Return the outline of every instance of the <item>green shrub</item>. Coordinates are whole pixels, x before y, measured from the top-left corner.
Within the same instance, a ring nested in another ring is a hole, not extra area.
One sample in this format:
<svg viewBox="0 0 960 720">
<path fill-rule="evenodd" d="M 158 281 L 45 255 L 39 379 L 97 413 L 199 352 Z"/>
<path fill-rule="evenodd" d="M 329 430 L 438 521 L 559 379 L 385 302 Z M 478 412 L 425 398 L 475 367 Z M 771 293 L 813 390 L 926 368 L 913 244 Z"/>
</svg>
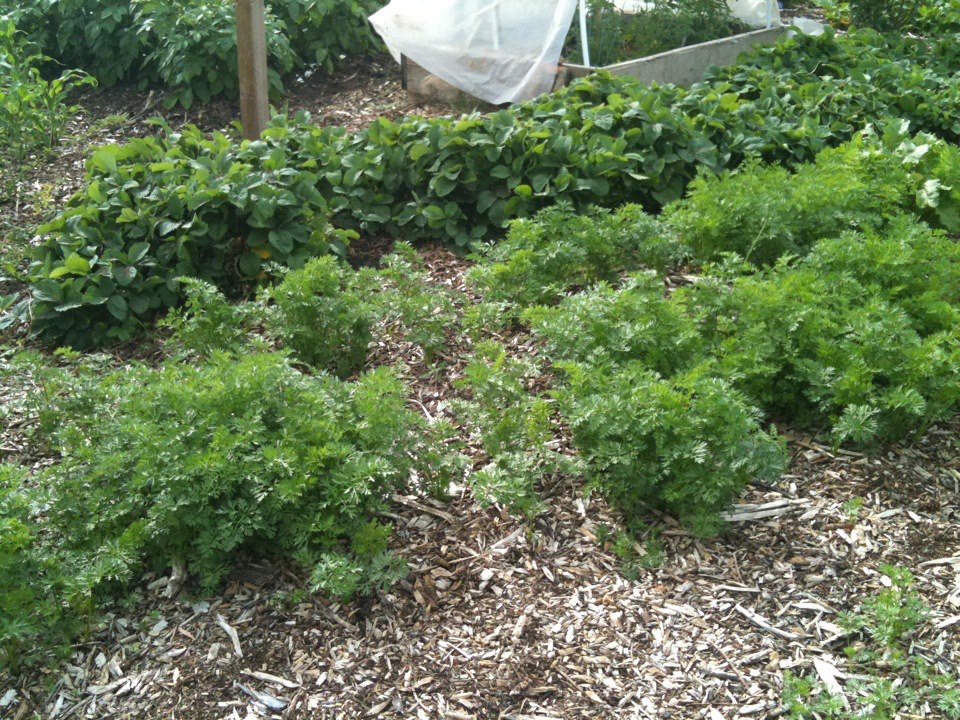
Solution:
<svg viewBox="0 0 960 720">
<path fill-rule="evenodd" d="M 239 93 L 239 76 L 234 3 L 215 0 L 208 2 L 197 0 L 132 0 L 140 27 L 139 32 L 148 36 L 151 49 L 143 62 L 170 91 L 163 102 L 169 108 L 178 104 L 190 109 L 195 100 L 205 103 L 215 96 L 237 97 Z M 267 8 L 265 19 L 270 67 L 268 71 L 271 94 L 279 98 L 283 87 L 281 76 L 290 72 L 294 68 L 296 56 L 284 31 L 284 24 Z"/>
<path fill-rule="evenodd" d="M 407 410 L 402 386 L 388 371 L 376 371 L 348 384 L 324 373 L 311 377 L 296 371 L 282 354 L 251 353 L 238 357 L 221 354 L 194 366 L 175 359 L 155 369 L 136 365 L 105 373 L 94 357 L 67 371 L 45 366 L 41 358 L 24 354 L 5 370 L 32 377 L 29 414 L 35 419 L 32 445 L 54 450 L 60 461 L 38 470 L 27 480 L 23 469 L 0 465 L 0 647 L 14 662 L 31 659 L 68 641 L 82 619 L 148 569 L 160 571 L 180 563 L 209 591 L 223 579 L 239 556 L 292 557 L 305 566 L 315 565 L 314 586 L 346 596 L 384 585 L 403 572 L 402 564 L 386 550 L 389 528 L 377 524 L 372 517 L 406 481 L 415 464 L 411 452 L 428 442 L 420 418 Z M 349 571 L 333 577 L 322 570 L 332 563 Z"/>
<path fill-rule="evenodd" d="M 385 4 L 378 0 L 268 0 L 269 9 L 284 23 L 289 42 L 302 64 L 310 65 L 315 63 L 331 74 L 346 55 L 356 55 L 373 49 L 377 42 L 366 18 Z"/>
<path fill-rule="evenodd" d="M 195 367 L 174 361 L 156 370 L 136 366 L 96 380 L 61 380 L 68 414 L 61 402 L 45 408 L 43 422 L 63 458 L 36 483 L 44 508 L 44 529 L 91 592 L 110 580 L 124 581 L 143 563 L 161 568 L 181 559 L 207 589 L 217 585 L 239 552 L 306 558 L 313 553 L 350 553 L 351 539 L 407 476 L 410 464 L 406 452 L 417 419 L 406 409 L 402 386 L 384 370 L 362 376 L 356 383 L 344 383 L 324 373 L 310 378 L 294 370 L 282 355 L 252 354 L 237 358 L 221 355 Z"/>
<path fill-rule="evenodd" d="M 863 286 L 880 292 L 884 298 L 895 303 L 907 313 L 918 332 L 926 335 L 951 329 L 960 323 L 960 245 L 950 238 L 908 218 L 901 218 L 892 222 L 886 233 L 862 235 L 848 232 L 837 238 L 820 242 L 804 261 L 804 266 L 824 277 L 852 277 Z"/>
<path fill-rule="evenodd" d="M 570 290 L 587 286 L 599 281 L 614 282 L 622 272 L 647 267 L 662 270 L 678 261 L 685 251 L 665 237 L 656 219 L 646 214 L 638 205 L 627 205 L 614 212 L 597 207 L 579 215 L 568 202 L 541 210 L 534 218 L 513 221 L 505 239 L 483 252 L 483 262 L 470 270 L 468 280 L 488 301 L 508 302 L 522 306 L 555 302 Z"/>
<path fill-rule="evenodd" d="M 706 260 L 714 259 L 724 252 L 734 252 L 757 264 L 770 264 L 786 254 L 805 254 L 821 238 L 834 237 L 845 230 L 879 228 L 890 214 L 913 202 L 910 176 L 900 157 L 881 148 L 863 146 L 857 143 L 839 149 L 823 151 L 815 163 L 801 165 L 792 173 L 783 167 L 749 164 L 734 174 L 698 177 L 691 185 L 689 197 L 667 208 L 665 215 L 668 226 L 693 248 L 695 257 Z"/>
<path fill-rule="evenodd" d="M 604 365 L 562 363 L 568 384 L 557 392 L 562 412 L 585 463 L 589 481 L 631 519 L 655 508 L 675 515 L 696 532 L 710 534 L 719 528 L 719 514 L 752 479 L 775 481 L 786 468 L 786 456 L 782 441 L 761 428 L 758 412 L 743 395 L 725 381 L 696 371 L 666 379 L 650 371 L 642 362 L 632 362 L 612 370 Z"/>
<path fill-rule="evenodd" d="M 233 144 L 222 134 L 206 139 L 195 127 L 181 133 L 135 140 L 125 145 L 100 148 L 87 163 L 87 186 L 70 200 L 67 210 L 40 230 L 46 236 L 31 267 L 33 329 L 48 341 L 85 347 L 112 339 L 128 339 L 163 312 L 181 302 L 180 276 L 198 277 L 228 292 L 237 292 L 274 273 L 280 266 L 301 267 L 310 257 L 332 251 L 343 253 L 345 236 L 330 229 L 326 219 L 326 205 L 316 190 L 316 175 L 291 164 L 283 152 L 260 143 Z"/>
<path fill-rule="evenodd" d="M 858 26 L 869 26 L 883 32 L 904 30 L 914 26 L 920 13 L 920 8 L 926 4 L 925 0 L 847 0 L 850 9 L 851 21 Z"/>
<path fill-rule="evenodd" d="M 148 52 L 148 39 L 138 26 L 135 7 L 129 0 L 19 0 L 25 8 L 38 7 L 44 18 L 38 39 L 47 41 L 42 50 L 57 62 L 68 67 L 80 68 L 92 74 L 105 87 L 130 78 L 142 68 L 141 57 Z"/>
<path fill-rule="evenodd" d="M 46 58 L 34 54 L 18 34 L 14 24 L 0 19 L 0 167 L 10 161 L 12 168 L 23 162 L 30 153 L 40 149 L 48 149 L 58 144 L 70 118 L 77 108 L 67 103 L 70 92 L 80 86 L 95 84 L 94 80 L 80 71 L 69 70 L 52 79 L 45 79 L 39 70 Z"/>
<path fill-rule="evenodd" d="M 716 355 L 719 373 L 770 413 L 810 428 L 828 427 L 835 440 L 865 444 L 898 438 L 923 430 L 930 422 L 945 416 L 960 398 L 960 338 L 956 323 L 956 289 L 960 271 L 956 246 L 943 236 L 901 220 L 887 236 L 847 237 L 819 246 L 811 258 L 795 267 L 783 264 L 766 273 L 738 278 L 729 286 L 722 280 L 706 281 L 678 294 L 700 317 L 710 352 Z M 928 287 L 916 276 L 902 286 L 898 283 L 935 254 L 922 276 L 932 279 Z M 856 263 L 858 259 L 877 261 L 877 266 Z M 842 255 L 852 250 L 849 260 Z"/>
<path fill-rule="evenodd" d="M 334 257 L 322 257 L 309 261 L 302 269 L 290 271 L 279 284 L 268 290 L 267 295 L 275 305 L 275 312 L 268 314 L 268 327 L 299 359 L 316 368 L 330 371 L 342 378 L 350 375 L 362 368 L 367 354 L 374 314 L 364 295 L 350 287 L 352 270 L 343 267 Z"/>
<path fill-rule="evenodd" d="M 530 323 L 534 335 L 544 340 L 547 355 L 553 360 L 582 362 L 597 366 L 618 365 L 638 362 L 648 369 L 668 376 L 696 364 L 701 358 L 703 344 L 696 325 L 679 307 L 665 300 L 663 282 L 652 273 L 632 275 L 621 289 L 603 285 L 569 297 L 553 308 L 541 307 L 531 308 L 523 316 Z"/>
<path fill-rule="evenodd" d="M 233 3 L 219 0 L 175 0 L 166 3 L 155 0 L 0 0 L 0 20 L 10 16 L 45 53 L 61 66 L 81 68 L 97 77 L 104 86 L 135 79 L 143 86 L 162 83 L 171 90 L 165 101 L 168 108 L 178 103 L 186 107 L 219 94 L 238 95 L 236 34 Z M 266 14 L 270 82 L 273 93 L 279 95 L 283 88 L 281 76 L 298 66 L 317 64 L 329 73 L 346 56 L 364 53 L 377 44 L 366 16 L 382 4 L 375 0 L 268 0 Z"/>
</svg>

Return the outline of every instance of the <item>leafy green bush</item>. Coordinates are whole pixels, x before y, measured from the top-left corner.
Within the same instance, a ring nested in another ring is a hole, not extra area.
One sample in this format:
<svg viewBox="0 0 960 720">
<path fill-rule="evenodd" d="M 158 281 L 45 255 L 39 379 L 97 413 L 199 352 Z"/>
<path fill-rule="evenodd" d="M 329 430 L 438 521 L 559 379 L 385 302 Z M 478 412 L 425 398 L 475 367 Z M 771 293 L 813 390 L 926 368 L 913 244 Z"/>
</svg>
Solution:
<svg viewBox="0 0 960 720">
<path fill-rule="evenodd" d="M 239 78 L 235 10 L 233 3 L 214 0 L 210 2 L 198 0 L 132 0 L 140 27 L 139 33 L 150 38 L 151 49 L 143 62 L 170 91 L 163 102 L 168 108 L 179 104 L 189 109 L 195 100 L 205 103 L 215 96 L 237 97 L 239 93 Z M 284 31 L 284 25 L 268 8 L 265 15 L 268 57 L 271 65 L 268 72 L 271 93 L 278 98 L 283 88 L 281 76 L 290 72 L 295 64 L 296 56 Z"/>
<path fill-rule="evenodd" d="M 687 198 L 669 207 L 665 214 L 667 225 L 693 248 L 695 258 L 710 260 L 726 252 L 734 252 L 757 264 L 769 264 L 786 254 L 804 254 L 821 238 L 835 236 L 847 229 L 879 228 L 888 216 L 912 201 L 910 177 L 900 157 L 882 150 L 853 145 L 821 153 L 815 163 L 801 165 L 792 173 L 784 167 L 749 164 L 733 175 L 702 176 L 692 181 Z"/>
<path fill-rule="evenodd" d="M 148 39 L 138 26 L 135 8 L 130 0 L 18 0 L 17 4 L 24 10 L 36 7 L 44 18 L 38 34 L 33 36 L 41 45 L 44 52 L 62 65 L 80 68 L 92 74 L 103 86 L 109 86 L 131 77 L 142 68 L 141 59 L 148 50 Z M 9 3 L 0 0 L 0 9 Z"/>
<path fill-rule="evenodd" d="M 657 0 L 635 13 L 624 13 L 610 0 L 589 0 L 588 39 L 592 66 L 599 67 L 635 58 L 653 55 L 677 48 L 721 38 L 747 31 L 748 27 L 733 16 L 727 0 Z M 583 62 L 578 23 L 573 25 L 566 41 L 566 54 L 576 56 Z"/>
<path fill-rule="evenodd" d="M 540 211 L 534 218 L 513 221 L 505 239 L 483 251 L 484 262 L 471 269 L 467 278 L 489 301 L 513 303 L 522 306 L 555 302 L 569 290 L 590 285 L 601 280 L 612 282 L 623 272 L 649 266 L 661 270 L 677 261 L 685 252 L 664 235 L 657 220 L 635 205 L 627 205 L 614 212 L 597 207 L 579 215 L 569 203 L 563 202 Z"/>
<path fill-rule="evenodd" d="M 70 92 L 80 86 L 95 84 L 94 80 L 80 71 L 69 70 L 52 79 L 46 79 L 41 75 L 40 68 L 46 58 L 34 54 L 18 34 L 14 24 L 0 20 L 0 164 L 6 165 L 7 155 L 14 165 L 21 163 L 30 153 L 42 148 L 50 148 L 58 144 L 69 119 L 77 108 L 67 103 Z"/>
<path fill-rule="evenodd" d="M 920 8 L 926 4 L 924 0 L 848 0 L 852 22 L 858 26 L 868 26 L 884 32 L 904 30 L 914 26 L 920 13 Z"/>
<path fill-rule="evenodd" d="M 373 49 L 377 42 L 366 18 L 385 4 L 379 0 L 268 0 L 268 7 L 284 23 L 290 46 L 297 55 L 300 63 L 310 65 L 316 63 L 330 74 L 346 55 L 356 55 Z"/>
<path fill-rule="evenodd" d="M 804 266 L 824 277 L 851 277 L 864 287 L 874 289 L 906 312 L 919 332 L 925 335 L 952 329 L 960 322 L 960 244 L 939 233 L 932 232 L 922 224 L 902 218 L 892 223 L 886 234 L 864 234 L 846 233 L 837 238 L 820 242 L 805 260 Z"/>
<path fill-rule="evenodd" d="M 290 271 L 279 284 L 266 292 L 275 305 L 275 312 L 268 314 L 268 327 L 297 357 L 315 368 L 329 370 L 343 379 L 363 367 L 371 334 L 374 311 L 365 300 L 365 295 L 350 287 L 350 276 L 353 271 L 343 267 L 334 257 L 322 257 L 309 261 L 302 269 Z"/>
<path fill-rule="evenodd" d="M 59 626 L 123 587 L 147 568 L 161 570 L 180 562 L 209 590 L 220 582 L 240 554 L 294 557 L 303 564 L 346 568 L 325 588 L 347 595 L 395 578 L 401 566 L 386 553 L 387 530 L 372 521 L 372 516 L 407 479 L 412 463 L 409 452 L 418 442 L 420 419 L 406 408 L 402 385 L 387 371 L 376 371 L 347 384 L 325 373 L 310 377 L 295 370 L 284 355 L 259 353 L 235 357 L 221 354 L 195 366 L 174 360 L 155 369 L 137 365 L 103 375 L 94 368 L 72 372 L 42 367 L 37 359 L 21 358 L 21 372 L 33 372 L 41 383 L 34 395 L 37 442 L 45 441 L 58 451 L 59 462 L 38 472 L 27 485 L 18 469 L 0 468 L 0 603 L 6 611 L 0 624 L 0 644 L 7 653 L 40 644 L 41 635 L 67 632 Z M 328 576 L 318 569 L 316 582 Z"/>
<path fill-rule="evenodd" d="M 568 377 L 566 386 L 557 391 L 562 413 L 572 432 L 574 444 L 583 456 L 589 481 L 631 518 L 651 509 L 663 509 L 677 516 L 694 531 L 709 534 L 719 528 L 719 514 L 751 479 L 775 481 L 787 466 L 783 442 L 761 428 L 759 413 L 729 382 L 697 371 L 665 378 L 653 373 L 641 362 L 631 362 L 612 369 L 604 365 L 565 363 L 560 366 Z"/>
<path fill-rule="evenodd" d="M 196 100 L 205 101 L 217 94 L 238 95 L 236 33 L 233 3 L 220 0 L 42 0 L 0 0 L 0 19 L 11 17 L 40 48 L 62 66 L 81 68 L 94 75 L 104 86 L 135 79 L 143 86 L 163 82 L 171 91 L 165 100 L 168 107 L 179 103 L 188 108 Z M 283 89 L 281 77 L 297 66 L 317 64 L 329 73 L 345 56 L 365 53 L 377 43 L 366 17 L 381 5 L 377 0 L 275 0 L 267 2 L 266 17 L 271 90 L 278 95 Z"/>
<path fill-rule="evenodd" d="M 960 258 L 954 241 L 908 221 L 897 221 L 886 235 L 859 237 L 850 235 L 817 248 L 811 258 L 793 267 L 782 263 L 769 272 L 737 278 L 730 286 L 722 279 L 702 282 L 676 296 L 696 310 L 720 373 L 771 414 L 810 427 L 829 427 L 836 440 L 867 444 L 917 432 L 949 412 L 960 397 L 960 335 L 957 330 L 957 283 L 960 278 Z M 876 268 L 857 260 L 877 261 Z M 907 278 L 922 267 L 922 275 Z"/>
<path fill-rule="evenodd" d="M 701 176 L 691 183 L 688 197 L 667 207 L 664 214 L 665 225 L 693 248 L 694 258 L 707 261 L 733 251 L 755 264 L 770 264 L 787 254 L 804 255 L 819 239 L 835 237 L 847 229 L 880 229 L 894 216 L 904 212 L 915 213 L 934 225 L 955 232 L 960 231 L 960 149 L 923 133 L 911 138 L 905 125 L 889 127 L 882 138 L 870 130 L 848 143 L 821 152 L 814 163 L 801 164 L 792 172 L 777 166 L 749 164 L 735 172 L 714 176 Z"/>
<path fill-rule="evenodd" d="M 618 365 L 640 362 L 648 369 L 667 376 L 692 366 L 701 360 L 703 344 L 696 324 L 676 305 L 665 300 L 663 282 L 652 273 L 632 275 L 619 290 L 605 285 L 565 298 L 557 307 L 534 307 L 522 316 L 531 325 L 534 335 L 544 340 L 547 354 L 553 360 L 582 362 L 598 366 Z"/>
<path fill-rule="evenodd" d="M 47 340 L 83 347 L 113 339 L 126 339 L 181 300 L 179 276 L 199 277 L 231 293 L 275 273 L 280 266 L 301 267 L 310 257 L 332 251 L 343 252 L 345 235 L 330 230 L 326 217 L 326 206 L 316 189 L 316 175 L 291 165 L 281 150 L 258 143 L 235 145 L 219 133 L 208 140 L 194 127 L 179 134 L 135 140 L 125 145 L 100 148 L 87 163 L 87 186 L 70 200 L 67 210 L 40 230 L 46 237 L 29 272 L 33 283 L 32 312 L 34 329 Z"/>
</svg>

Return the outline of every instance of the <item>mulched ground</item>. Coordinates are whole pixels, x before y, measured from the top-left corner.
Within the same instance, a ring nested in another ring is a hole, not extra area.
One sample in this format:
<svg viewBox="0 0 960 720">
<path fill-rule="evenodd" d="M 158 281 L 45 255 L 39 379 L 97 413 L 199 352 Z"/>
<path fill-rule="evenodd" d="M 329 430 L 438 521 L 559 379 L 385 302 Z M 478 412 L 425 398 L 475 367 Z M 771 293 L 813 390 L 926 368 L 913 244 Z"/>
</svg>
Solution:
<svg viewBox="0 0 960 720">
<path fill-rule="evenodd" d="M 537 718 L 777 718 L 783 670 L 808 671 L 814 658 L 844 669 L 843 636 L 835 615 L 882 588 L 881 563 L 905 565 L 917 573 L 917 587 L 934 612 L 916 650 L 944 664 L 960 655 L 960 457 L 957 452 L 960 423 L 930 430 L 920 442 L 870 457 L 831 450 L 802 435 L 791 437 L 792 467 L 775 490 L 752 490 L 732 512 L 727 535 L 702 541 L 662 518 L 662 565 L 629 582 L 620 571 L 617 558 L 597 540 L 599 527 L 616 528 L 620 522 L 600 498 L 586 496 L 578 482 L 566 478 L 542 489 L 547 510 L 532 523 L 495 508 L 479 508 L 466 487 L 454 487 L 449 503 L 400 495 L 384 518 L 395 524 L 394 550 L 408 562 L 411 574 L 388 592 L 348 606 L 302 593 L 303 580 L 292 567 L 256 561 L 241 567 L 218 597 L 166 596 L 170 577 L 144 576 L 134 608 L 114 612 L 61 670 L 18 680 L 0 701 L 5 717 L 173 718 L 229 720 L 236 718 Z M 463 362 L 452 361 L 438 378 L 418 372 L 419 359 L 385 335 L 374 352 L 406 361 L 416 403 L 430 416 L 442 416 Z M 436 246 L 424 251 L 432 281 L 461 291 L 468 262 Z"/>
<path fill-rule="evenodd" d="M 115 609 L 62 668 L 15 679 L 0 677 L 0 718 L 168 718 L 236 720 L 255 718 L 416 718 L 545 720 L 575 718 L 707 718 L 711 720 L 778 717 L 783 671 L 808 672 L 815 658 L 844 670 L 843 637 L 835 616 L 882 588 L 881 563 L 909 566 L 933 615 L 915 650 L 944 665 L 960 655 L 960 422 L 932 428 L 921 440 L 870 457 L 832 450 L 803 435 L 791 436 L 792 466 L 775 489 L 752 488 L 731 513 L 729 531 L 719 539 L 699 540 L 663 517 L 659 537 L 664 561 L 632 582 L 623 576 L 616 557 L 597 538 L 620 521 L 601 498 L 587 496 L 577 480 L 565 478 L 541 489 L 546 511 L 532 522 L 477 505 L 467 487 L 452 487 L 449 502 L 400 495 L 384 518 L 394 523 L 394 550 L 409 563 L 410 575 L 386 593 L 348 605 L 302 593 L 303 577 L 291 566 L 252 561 L 238 570 L 219 597 L 195 597 L 168 576 L 144 576 L 130 605 Z M 59 205 L 79 182 L 90 143 L 114 141 L 142 132 L 157 100 L 145 92 L 109 90 L 90 95 L 76 131 L 91 135 L 34 170 L 16 206 L 0 203 L 0 228 L 24 227 Z M 376 116 L 443 112 L 440 108 L 417 105 L 400 90 L 395 68 L 375 63 L 335 82 L 306 77 L 292 105 L 311 109 L 317 120 L 360 127 Z M 392 336 L 387 327 L 372 350 L 372 362 L 401 361 L 417 407 L 432 417 L 445 416 L 470 343 L 461 338 L 441 372 L 428 373 L 416 351 Z M 463 275 L 470 263 L 441 247 L 421 247 L 432 282 L 464 293 Z M 226 126 L 233 116 L 227 105 L 167 117 L 172 123 L 195 122 L 208 129 Z M 369 239 L 353 248 L 356 265 L 372 265 L 390 246 L 385 239 Z M 521 337 L 503 337 L 513 354 L 535 353 Z M 0 441 L 22 444 L 14 419 L 0 434 Z M 14 406 L 19 390 L 3 389 L 0 402 Z M 97 129 L 96 121 L 123 113 L 126 120 Z"/>
</svg>

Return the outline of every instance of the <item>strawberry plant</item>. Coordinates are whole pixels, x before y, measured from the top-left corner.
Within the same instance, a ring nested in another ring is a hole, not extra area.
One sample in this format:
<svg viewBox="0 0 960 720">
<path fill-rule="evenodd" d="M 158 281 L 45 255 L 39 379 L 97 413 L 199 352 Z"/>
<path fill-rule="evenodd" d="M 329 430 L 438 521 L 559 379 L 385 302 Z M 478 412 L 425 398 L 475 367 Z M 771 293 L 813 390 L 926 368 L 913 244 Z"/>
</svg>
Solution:
<svg viewBox="0 0 960 720">
<path fill-rule="evenodd" d="M 316 174 L 291 166 L 283 151 L 256 143 L 234 144 L 221 134 L 206 139 L 195 127 L 181 133 L 135 140 L 125 145 L 100 148 L 87 163 L 87 186 L 69 202 L 67 210 L 40 230 L 46 237 L 29 272 L 33 282 L 31 311 L 34 330 L 50 341 L 81 346 L 130 337 L 181 300 L 179 276 L 199 277 L 229 292 L 246 288 L 272 274 L 281 266 L 301 267 L 310 257 L 328 252 L 343 252 L 346 235 L 332 231 L 326 221 L 326 204 L 316 190 Z"/>
</svg>

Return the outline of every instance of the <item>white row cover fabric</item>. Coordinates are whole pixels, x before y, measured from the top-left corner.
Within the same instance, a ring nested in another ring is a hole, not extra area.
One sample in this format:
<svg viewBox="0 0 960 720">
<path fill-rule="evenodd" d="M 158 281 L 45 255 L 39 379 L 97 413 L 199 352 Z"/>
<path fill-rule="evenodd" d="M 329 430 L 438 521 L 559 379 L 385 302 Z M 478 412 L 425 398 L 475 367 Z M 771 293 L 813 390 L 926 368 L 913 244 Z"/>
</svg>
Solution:
<svg viewBox="0 0 960 720">
<path fill-rule="evenodd" d="M 434 75 L 478 98 L 494 104 L 520 102 L 552 90 L 565 38 L 578 5 L 578 0 L 393 0 L 369 19 L 397 61 L 404 55 Z M 777 0 L 728 0 L 733 14 L 752 27 L 765 27 L 769 21 L 776 25 L 781 24 Z M 644 5 L 643 0 L 616 0 L 625 12 L 636 11 Z"/>
<path fill-rule="evenodd" d="M 728 4 L 733 15 L 752 28 L 767 27 L 768 19 L 772 25 L 780 25 L 779 3 L 775 0 L 728 0 Z M 613 0 L 614 5 L 623 12 L 633 14 L 647 10 L 655 5 L 651 0 Z"/>
<path fill-rule="evenodd" d="M 781 22 L 779 3 L 775 0 L 728 0 L 728 4 L 734 16 L 749 26 L 755 28 L 768 27 L 768 22 L 772 26 L 779 26 Z"/>
<path fill-rule="evenodd" d="M 552 90 L 564 41 L 573 19 L 578 0 L 393 0 L 388 5 L 370 17 L 370 21 L 396 59 L 404 55 L 438 77 L 478 98 L 494 104 L 519 102 Z"/>
</svg>

